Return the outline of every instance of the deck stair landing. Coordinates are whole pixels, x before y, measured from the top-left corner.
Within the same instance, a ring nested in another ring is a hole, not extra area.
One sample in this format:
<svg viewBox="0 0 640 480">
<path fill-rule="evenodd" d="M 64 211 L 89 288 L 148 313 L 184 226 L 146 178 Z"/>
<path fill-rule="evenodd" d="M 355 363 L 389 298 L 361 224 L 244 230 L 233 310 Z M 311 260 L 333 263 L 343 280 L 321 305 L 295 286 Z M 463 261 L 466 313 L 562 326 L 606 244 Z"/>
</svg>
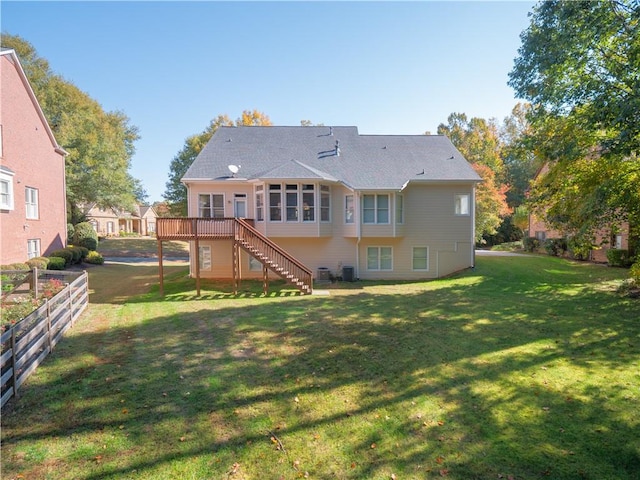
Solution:
<svg viewBox="0 0 640 480">
<path fill-rule="evenodd" d="M 223 239 L 233 239 L 233 268 L 234 290 L 237 295 L 240 280 L 240 247 L 263 264 L 263 277 L 264 293 L 268 294 L 268 270 L 275 273 L 304 294 L 311 294 L 313 290 L 313 279 L 311 270 L 253 227 L 250 220 L 235 218 L 214 219 L 202 218 L 158 218 L 157 223 L 157 234 L 160 269 L 160 288 L 162 294 L 163 286 L 162 261 L 162 241 L 171 240 L 195 241 L 195 251 L 197 256 L 199 251 L 198 244 L 200 240 Z M 200 291 L 199 261 L 195 261 L 198 296 Z"/>
</svg>

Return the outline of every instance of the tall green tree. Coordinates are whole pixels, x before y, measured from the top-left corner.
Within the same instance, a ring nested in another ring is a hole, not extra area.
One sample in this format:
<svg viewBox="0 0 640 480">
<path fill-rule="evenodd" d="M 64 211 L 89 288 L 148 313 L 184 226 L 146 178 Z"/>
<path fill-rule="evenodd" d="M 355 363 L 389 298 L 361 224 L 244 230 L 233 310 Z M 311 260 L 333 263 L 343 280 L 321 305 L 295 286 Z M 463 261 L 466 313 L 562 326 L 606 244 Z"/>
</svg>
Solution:
<svg viewBox="0 0 640 480">
<path fill-rule="evenodd" d="M 100 105 L 72 83 L 52 71 L 47 60 L 39 57 L 34 47 L 20 36 L 2 35 L 2 46 L 16 51 L 42 109 L 58 142 L 69 154 L 66 158 L 66 177 L 69 220 L 73 224 L 82 220 L 84 204 L 95 204 L 105 208 L 110 207 L 130 209 L 136 201 L 143 201 L 146 195 L 140 182 L 129 173 L 135 142 L 139 137 L 137 128 L 131 125 L 123 112 L 105 112 Z"/>
<path fill-rule="evenodd" d="M 549 167 L 549 172 L 541 181 L 532 199 L 537 201 L 537 208 L 547 208 L 552 218 L 571 229 L 594 230 L 609 223 L 615 215 L 638 220 L 640 212 L 640 166 L 638 155 L 640 148 L 640 21 L 640 2 L 633 0 L 604 0 L 600 1 L 543 1 L 534 8 L 529 27 L 521 35 L 522 42 L 509 81 L 518 97 L 526 99 L 533 105 L 530 117 L 533 125 L 536 148 Z"/>
<path fill-rule="evenodd" d="M 169 176 L 163 196 L 167 203 L 171 216 L 187 216 L 187 189 L 180 181 L 190 166 L 218 128 L 222 126 L 269 126 L 273 124 L 267 115 L 256 110 L 245 110 L 235 122 L 225 114 L 217 115 L 202 132 L 187 138 L 182 148 L 171 161 L 169 169 Z"/>
<path fill-rule="evenodd" d="M 509 186 L 499 181 L 504 169 L 504 164 L 501 154 L 502 145 L 500 140 L 498 128 L 495 121 L 478 118 L 469 118 L 463 113 L 452 113 L 448 118 L 448 123 L 438 125 L 438 134 L 448 136 L 454 145 L 472 165 L 483 181 L 478 186 L 476 192 L 476 241 L 480 242 L 484 236 L 494 235 L 505 217 L 509 214 L 510 210 L 506 201 L 506 194 Z"/>
</svg>

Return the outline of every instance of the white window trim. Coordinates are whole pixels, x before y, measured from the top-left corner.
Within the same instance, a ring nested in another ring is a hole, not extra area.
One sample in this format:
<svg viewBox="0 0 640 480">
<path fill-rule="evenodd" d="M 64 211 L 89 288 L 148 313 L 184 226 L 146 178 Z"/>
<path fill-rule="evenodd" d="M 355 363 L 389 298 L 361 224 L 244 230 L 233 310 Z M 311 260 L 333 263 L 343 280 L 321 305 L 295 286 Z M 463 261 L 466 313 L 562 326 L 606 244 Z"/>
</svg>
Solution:
<svg viewBox="0 0 640 480">
<path fill-rule="evenodd" d="M 39 220 L 39 192 L 37 188 L 31 187 L 25 187 L 25 215 L 26 219 L 33 220 Z M 28 199 L 29 195 L 26 193 L 29 191 L 35 193 L 35 202 L 29 202 Z M 31 210 L 35 210 L 35 213 L 29 211 Z"/>
<path fill-rule="evenodd" d="M 351 225 L 355 224 L 355 194 L 346 194 L 344 197 L 344 219 L 345 225 Z M 347 204 L 347 199 L 351 197 L 351 208 L 349 211 Z M 349 212 L 351 215 L 351 221 L 349 221 Z"/>
<path fill-rule="evenodd" d="M 226 197 L 224 193 L 218 192 L 211 192 L 209 193 L 199 193 L 197 199 L 197 214 L 198 218 L 207 218 L 216 219 L 225 218 L 226 215 L 225 208 Z M 210 213 L 210 217 L 202 217 L 201 212 L 202 214 L 200 203 L 200 196 L 209 196 Z M 222 196 L 222 205 L 223 213 L 222 217 L 216 217 L 214 214 L 214 209 L 213 196 Z"/>
<path fill-rule="evenodd" d="M 362 223 L 368 225 L 391 225 L 391 207 L 391 195 L 387 193 L 381 194 L 372 194 L 362 194 L 362 203 L 361 211 L 362 219 Z M 364 212 L 364 197 L 370 196 L 374 197 L 374 222 L 366 222 Z M 378 201 L 378 197 L 382 196 L 387 197 L 387 221 L 383 222 L 379 222 L 379 212 L 380 210 Z"/>
<path fill-rule="evenodd" d="M 429 260 L 429 247 L 427 246 L 415 246 L 413 247 L 412 248 L 412 255 L 411 260 L 412 270 L 415 271 L 429 271 L 430 267 Z M 414 267 L 415 257 L 415 252 L 416 248 L 425 249 L 426 249 L 426 268 L 416 268 Z"/>
<path fill-rule="evenodd" d="M 28 239 L 27 242 L 27 255 L 28 259 L 29 259 L 41 256 L 41 244 L 40 239 Z M 33 245 L 35 248 L 31 249 Z"/>
<path fill-rule="evenodd" d="M 367 246 L 366 255 L 366 265 L 368 271 L 383 271 L 387 272 L 389 271 L 393 271 L 394 267 L 393 262 L 393 246 L 377 246 Z M 390 268 L 384 268 L 384 269 L 380 267 L 381 261 L 381 249 L 386 248 L 390 249 L 391 264 Z M 378 262 L 377 268 L 369 268 L 369 249 L 373 248 L 377 249 L 377 264 Z"/>
<path fill-rule="evenodd" d="M 211 246 L 207 245 L 200 245 L 199 248 L 200 249 L 199 254 L 199 263 L 200 261 L 199 270 L 202 271 L 210 271 L 212 267 Z"/>
<path fill-rule="evenodd" d="M 396 224 L 401 225 L 405 224 L 404 223 L 404 195 L 402 194 L 396 194 L 395 199 L 396 203 L 395 207 L 396 217 Z"/>
<path fill-rule="evenodd" d="M 15 204 L 14 200 L 15 198 L 14 194 L 13 181 L 13 175 L 3 170 L 4 171 L 0 171 L 0 180 L 6 182 L 8 187 L 8 200 L 5 205 L 5 203 L 0 204 L 0 210 L 12 210 L 15 208 Z"/>
<path fill-rule="evenodd" d="M 454 212 L 456 216 L 470 216 L 471 210 L 471 196 L 467 193 L 458 193 L 454 195 Z M 458 212 L 458 206 L 462 207 L 462 203 L 458 204 L 458 198 L 463 199 L 462 198 L 466 197 L 466 213 L 462 213 L 462 211 Z"/>
</svg>

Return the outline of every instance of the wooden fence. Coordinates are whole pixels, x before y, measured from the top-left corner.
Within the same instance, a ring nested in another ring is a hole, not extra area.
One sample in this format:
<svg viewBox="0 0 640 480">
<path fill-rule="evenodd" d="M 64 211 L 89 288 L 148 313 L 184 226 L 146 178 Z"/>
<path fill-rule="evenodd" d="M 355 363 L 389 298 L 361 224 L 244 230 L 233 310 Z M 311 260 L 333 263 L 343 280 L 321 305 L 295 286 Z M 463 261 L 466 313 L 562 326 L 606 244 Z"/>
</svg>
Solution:
<svg viewBox="0 0 640 480">
<path fill-rule="evenodd" d="M 0 337 L 1 354 L 0 358 L 1 392 L 0 408 L 11 398 L 18 397 L 18 390 L 31 373 L 38 367 L 61 339 L 63 335 L 74 323 L 87 306 L 89 297 L 88 276 L 86 272 L 82 272 L 79 276 L 69 283 L 58 293 L 26 317 L 2 333 Z M 64 278 L 66 272 L 48 271 L 51 277 Z"/>
</svg>

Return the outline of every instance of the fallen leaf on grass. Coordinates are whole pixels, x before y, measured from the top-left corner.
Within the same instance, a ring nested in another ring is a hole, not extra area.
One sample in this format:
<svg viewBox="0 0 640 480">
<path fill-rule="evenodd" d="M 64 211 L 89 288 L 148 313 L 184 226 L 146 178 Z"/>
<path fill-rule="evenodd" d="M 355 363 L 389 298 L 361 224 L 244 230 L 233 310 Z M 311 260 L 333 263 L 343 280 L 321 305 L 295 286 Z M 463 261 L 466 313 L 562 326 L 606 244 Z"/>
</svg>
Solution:
<svg viewBox="0 0 640 480">
<path fill-rule="evenodd" d="M 441 464 L 444 462 L 444 458 L 442 456 L 438 456 L 436 459 L 436 463 Z"/>
<path fill-rule="evenodd" d="M 448 475 L 449 473 L 450 472 L 446 469 L 441 469 L 439 472 L 440 476 L 444 477 Z"/>
<path fill-rule="evenodd" d="M 376 443 L 372 443 L 370 447 L 371 449 L 375 449 L 377 447 Z"/>
</svg>

